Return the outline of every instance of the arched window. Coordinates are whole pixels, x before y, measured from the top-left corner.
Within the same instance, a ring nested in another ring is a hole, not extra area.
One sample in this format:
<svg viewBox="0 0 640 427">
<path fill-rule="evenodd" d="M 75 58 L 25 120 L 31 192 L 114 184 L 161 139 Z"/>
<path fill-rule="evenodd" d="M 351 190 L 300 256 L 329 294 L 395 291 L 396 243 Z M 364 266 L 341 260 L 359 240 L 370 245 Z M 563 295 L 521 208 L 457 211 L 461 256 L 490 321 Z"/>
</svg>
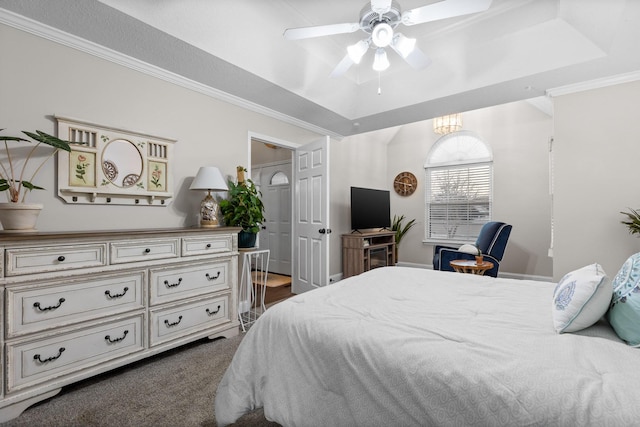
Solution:
<svg viewBox="0 0 640 427">
<path fill-rule="evenodd" d="M 270 181 L 270 185 L 284 185 L 289 184 L 289 181 L 287 176 L 283 172 L 279 171 L 272 176 Z"/>
<path fill-rule="evenodd" d="M 467 131 L 459 131 L 441 137 L 433 146 L 428 154 L 425 164 L 426 180 L 426 241 L 434 243 L 442 242 L 457 243 L 474 242 L 483 224 L 491 220 L 492 210 L 493 156 L 489 145 L 473 132 Z"/>
</svg>

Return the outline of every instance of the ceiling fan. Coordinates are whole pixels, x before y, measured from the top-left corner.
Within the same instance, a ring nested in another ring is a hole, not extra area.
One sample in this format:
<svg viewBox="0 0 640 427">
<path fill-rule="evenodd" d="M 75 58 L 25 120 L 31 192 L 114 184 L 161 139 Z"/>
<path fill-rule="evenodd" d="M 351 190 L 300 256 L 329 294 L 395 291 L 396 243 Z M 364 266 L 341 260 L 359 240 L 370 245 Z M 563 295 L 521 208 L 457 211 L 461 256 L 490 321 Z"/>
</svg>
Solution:
<svg viewBox="0 0 640 427">
<path fill-rule="evenodd" d="M 411 66 L 416 69 L 426 68 L 432 62 L 416 45 L 416 40 L 394 31 L 401 24 L 408 26 L 485 11 L 490 7 L 492 0 L 446 0 L 416 8 L 402 12 L 399 4 L 394 0 L 372 0 L 361 9 L 359 22 L 334 24 L 317 26 L 286 29 L 284 33 L 285 39 L 296 40 L 337 34 L 352 33 L 362 29 L 368 36 L 347 48 L 347 54 L 336 67 L 330 75 L 334 77 L 342 75 L 354 64 L 359 64 L 362 58 L 370 48 L 375 50 L 373 69 L 380 72 L 388 68 L 389 64 L 385 48 L 390 47 Z"/>
</svg>

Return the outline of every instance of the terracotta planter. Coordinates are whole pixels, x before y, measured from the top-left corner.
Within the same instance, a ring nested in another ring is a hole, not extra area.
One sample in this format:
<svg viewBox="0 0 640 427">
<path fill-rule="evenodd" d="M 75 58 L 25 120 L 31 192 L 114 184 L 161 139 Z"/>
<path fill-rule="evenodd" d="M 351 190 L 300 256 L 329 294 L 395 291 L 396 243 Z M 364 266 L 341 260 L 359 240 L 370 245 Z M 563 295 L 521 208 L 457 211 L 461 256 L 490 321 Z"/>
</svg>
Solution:
<svg viewBox="0 0 640 427">
<path fill-rule="evenodd" d="M 0 203 L 0 222 L 5 231 L 18 232 L 23 232 L 36 231 L 36 225 L 39 214 L 43 208 L 42 204 L 8 203 Z"/>
</svg>

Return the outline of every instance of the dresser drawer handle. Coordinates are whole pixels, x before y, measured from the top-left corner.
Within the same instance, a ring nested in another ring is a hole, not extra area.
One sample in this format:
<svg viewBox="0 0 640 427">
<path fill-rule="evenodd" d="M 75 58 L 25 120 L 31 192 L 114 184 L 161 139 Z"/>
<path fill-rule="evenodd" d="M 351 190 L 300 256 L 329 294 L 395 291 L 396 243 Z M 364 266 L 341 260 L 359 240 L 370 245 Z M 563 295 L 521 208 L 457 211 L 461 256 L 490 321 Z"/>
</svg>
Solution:
<svg viewBox="0 0 640 427">
<path fill-rule="evenodd" d="M 124 334 L 122 337 L 111 339 L 110 335 L 106 335 L 104 339 L 110 343 L 114 343 L 122 341 L 125 339 L 129 331 L 128 330 L 124 330 Z"/>
<path fill-rule="evenodd" d="M 206 248 L 209 249 L 212 247 L 211 243 L 207 243 L 209 244 L 206 244 Z"/>
<path fill-rule="evenodd" d="M 41 307 L 41 305 L 39 302 L 35 302 L 33 305 L 34 307 L 43 312 L 46 311 L 50 310 L 54 310 L 60 307 L 65 300 L 65 298 L 60 298 L 58 304 L 54 306 L 45 307 Z"/>
<path fill-rule="evenodd" d="M 210 276 L 209 273 L 206 273 L 206 278 L 210 281 L 215 280 L 219 278 L 221 273 L 219 270 L 215 276 Z"/>
<path fill-rule="evenodd" d="M 167 328 L 168 327 L 172 327 L 177 325 L 181 322 L 182 318 L 182 315 L 180 315 L 177 321 L 173 323 L 169 322 L 169 320 L 165 319 L 164 322 Z"/>
<path fill-rule="evenodd" d="M 216 314 L 220 311 L 221 307 L 219 304 L 216 310 L 212 312 L 209 308 L 206 309 L 206 313 L 210 316 L 212 316 Z"/>
<path fill-rule="evenodd" d="M 57 260 L 58 262 L 62 262 L 65 261 L 66 257 L 65 259 L 65 256 L 62 256 L 62 255 L 58 257 Z"/>
<path fill-rule="evenodd" d="M 147 254 L 151 252 L 151 249 L 150 248 L 146 248 L 144 251 L 145 254 Z"/>
<path fill-rule="evenodd" d="M 115 299 L 123 297 L 127 292 L 129 288 L 128 287 L 124 287 L 123 292 L 119 294 L 113 294 L 113 296 L 109 290 L 107 290 L 105 291 L 105 295 L 110 299 Z"/>
<path fill-rule="evenodd" d="M 53 361 L 59 358 L 65 350 L 65 348 L 63 347 L 59 348 L 58 353 L 56 356 L 52 356 L 42 360 L 40 354 L 38 354 L 34 355 L 33 359 L 36 360 L 41 363 L 45 363 L 48 362 Z"/>
<path fill-rule="evenodd" d="M 173 288 L 179 286 L 181 284 L 182 278 L 179 278 L 177 283 L 173 284 L 170 284 L 167 279 L 166 281 L 165 279 L 164 284 L 169 288 Z"/>
</svg>

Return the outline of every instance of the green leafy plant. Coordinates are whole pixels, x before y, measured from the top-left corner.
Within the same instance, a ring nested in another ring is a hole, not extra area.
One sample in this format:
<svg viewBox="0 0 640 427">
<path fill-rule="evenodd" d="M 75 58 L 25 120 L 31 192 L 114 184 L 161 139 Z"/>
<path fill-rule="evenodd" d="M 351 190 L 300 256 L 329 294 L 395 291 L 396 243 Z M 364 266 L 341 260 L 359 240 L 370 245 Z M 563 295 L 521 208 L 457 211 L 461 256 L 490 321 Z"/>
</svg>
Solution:
<svg viewBox="0 0 640 427">
<path fill-rule="evenodd" d="M 404 236 L 415 224 L 416 220 L 412 219 L 403 225 L 405 219 L 405 215 L 398 216 L 394 215 L 392 222 L 392 231 L 396 231 L 395 238 L 396 245 L 398 245 Z"/>
<path fill-rule="evenodd" d="M 69 141 L 65 141 L 41 131 L 37 130 L 35 133 L 23 131 L 24 134 L 38 142 L 28 152 L 23 161 L 21 166 L 18 166 L 17 159 L 17 155 L 12 156 L 12 150 L 18 147 L 15 145 L 10 146 L 9 142 L 32 142 L 21 137 L 9 136 L 0 136 L 0 141 L 4 141 L 4 148 L 6 159 L 0 162 L 0 191 L 9 191 L 9 201 L 13 203 L 24 203 L 27 192 L 31 190 L 40 190 L 45 189 L 32 183 L 38 173 L 44 164 L 59 150 L 70 151 Z M 40 144 L 48 145 L 54 148 L 50 155 L 48 156 L 38 165 L 28 181 L 24 179 L 28 164 Z"/>
<path fill-rule="evenodd" d="M 223 217 L 224 221 L 227 226 L 235 226 L 240 227 L 246 232 L 257 234 L 260 230 L 260 225 L 265 221 L 264 212 L 264 206 L 261 200 L 262 195 L 251 179 L 242 179 L 236 184 L 230 180 L 228 182 L 228 199 L 221 200 L 219 204 Z M 238 170 L 246 171 L 241 165 Z"/>
<path fill-rule="evenodd" d="M 405 215 L 394 215 L 392 222 L 392 231 L 395 231 L 396 253 L 396 263 L 398 259 L 398 251 L 399 245 L 405 234 L 415 225 L 416 221 L 415 219 L 412 219 L 405 224 L 402 223 L 405 221 Z"/>
<path fill-rule="evenodd" d="M 628 221 L 621 221 L 622 224 L 626 225 L 628 229 L 630 234 L 640 234 L 640 213 L 633 209 L 629 208 L 630 212 L 619 212 L 622 214 L 627 216 Z"/>
</svg>

